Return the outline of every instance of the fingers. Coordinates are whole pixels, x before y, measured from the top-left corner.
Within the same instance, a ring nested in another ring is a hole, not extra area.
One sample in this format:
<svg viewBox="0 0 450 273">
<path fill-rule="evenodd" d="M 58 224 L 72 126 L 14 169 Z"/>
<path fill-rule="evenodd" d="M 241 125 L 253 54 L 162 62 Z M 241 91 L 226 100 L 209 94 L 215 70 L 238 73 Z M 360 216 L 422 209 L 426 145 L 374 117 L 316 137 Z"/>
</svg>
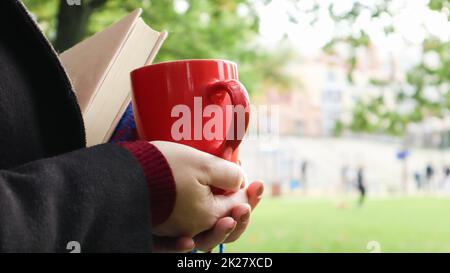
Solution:
<svg viewBox="0 0 450 273">
<path fill-rule="evenodd" d="M 229 217 L 225 217 L 218 220 L 212 229 L 204 232 L 194 237 L 194 240 L 196 245 L 196 249 L 206 252 L 211 251 L 215 247 L 221 243 L 232 233 L 236 226 L 236 222 L 233 218 Z"/>
<path fill-rule="evenodd" d="M 253 210 L 257 205 L 260 201 L 262 197 L 262 195 L 264 191 L 264 183 L 261 181 L 255 181 L 248 186 L 247 191 L 248 202 Z"/>
<path fill-rule="evenodd" d="M 235 193 L 224 195 L 214 195 L 215 202 L 213 203 L 214 205 L 213 209 L 216 216 L 216 217 L 221 218 L 221 217 L 230 216 L 233 208 L 239 205 L 248 203 L 247 191 L 244 189 Z"/>
<path fill-rule="evenodd" d="M 263 182 L 259 181 L 255 181 L 249 185 L 247 189 L 240 190 L 234 193 L 225 195 L 214 195 L 215 201 L 215 212 L 218 217 L 230 216 L 232 209 L 239 205 L 244 204 L 249 204 L 253 210 L 257 205 L 261 199 L 264 190 L 264 186 Z"/>
<path fill-rule="evenodd" d="M 195 244 L 193 239 L 188 237 L 176 237 L 178 238 L 165 237 L 153 236 L 153 252 L 159 252 L 170 253 L 172 252 L 177 253 L 184 252 L 188 252 L 194 249 L 195 248 Z"/>
<path fill-rule="evenodd" d="M 225 241 L 227 243 L 233 242 L 239 238 L 244 232 L 249 224 L 251 211 L 255 208 L 260 201 L 264 190 L 264 185 L 262 181 L 256 181 L 251 183 L 246 190 L 247 200 L 248 204 L 246 203 L 241 203 L 234 206 L 231 211 L 231 215 L 237 223 L 237 225 L 232 234 L 229 235 Z M 233 204 L 233 202 L 239 202 L 239 198 L 234 197 L 232 200 L 228 200 L 229 204 Z M 228 206 L 224 206 L 225 210 Z"/>
<path fill-rule="evenodd" d="M 237 224 L 233 232 L 228 236 L 224 242 L 227 243 L 233 242 L 235 241 L 243 234 L 247 227 L 250 221 L 251 207 L 247 204 L 243 204 L 233 208 L 231 215 L 233 219 L 237 222 Z"/>
<path fill-rule="evenodd" d="M 198 235 L 193 239 L 186 237 L 173 238 L 163 237 L 154 237 L 154 252 L 187 252 L 195 248 L 205 252 L 209 251 L 222 242 L 230 243 L 238 239 L 244 232 L 248 226 L 251 212 L 257 205 L 261 199 L 264 189 L 264 184 L 260 181 L 255 181 L 249 185 L 247 189 L 236 192 L 231 194 L 214 196 L 215 200 L 216 212 L 221 218 L 217 221 L 213 228 Z"/>
<path fill-rule="evenodd" d="M 175 179 L 181 179 L 186 176 L 186 170 L 190 170 L 200 183 L 223 190 L 226 192 L 235 192 L 239 190 L 244 180 L 244 173 L 242 169 L 239 165 L 220 158 L 185 145 L 169 142 L 159 141 L 150 142 L 157 147 L 163 154 L 166 158 L 173 171 Z"/>
<path fill-rule="evenodd" d="M 213 187 L 225 190 L 227 192 L 235 192 L 242 188 L 244 184 L 245 179 L 243 178 L 245 177 L 243 169 L 238 165 L 234 163 L 225 160 L 217 157 L 210 157 L 207 163 L 206 161 L 207 167 L 204 169 L 207 176 L 205 180 L 206 184 Z"/>
</svg>

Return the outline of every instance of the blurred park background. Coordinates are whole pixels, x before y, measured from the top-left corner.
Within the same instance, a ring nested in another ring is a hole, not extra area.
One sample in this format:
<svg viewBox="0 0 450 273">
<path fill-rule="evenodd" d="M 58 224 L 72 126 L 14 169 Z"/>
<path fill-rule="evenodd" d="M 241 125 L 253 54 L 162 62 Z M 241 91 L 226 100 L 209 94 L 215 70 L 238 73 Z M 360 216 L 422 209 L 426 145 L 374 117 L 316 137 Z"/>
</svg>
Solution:
<svg viewBox="0 0 450 273">
<path fill-rule="evenodd" d="M 238 62 L 241 80 L 250 92 L 252 103 L 261 106 L 253 117 L 249 137 L 241 147 L 241 159 L 250 179 L 262 178 L 267 184 L 266 198 L 254 213 L 252 225 L 240 241 L 230 245 L 227 251 L 248 252 L 367 252 L 450 251 L 450 177 L 450 0 L 348 0 L 344 1 L 312 0 L 82 0 L 80 6 L 70 6 L 66 0 L 23 0 L 57 50 L 61 52 L 83 39 L 105 28 L 136 8 L 143 7 L 143 19 L 156 30 L 168 30 L 169 36 L 155 61 L 201 58 L 224 58 Z M 360 200 L 363 190 L 366 198 Z"/>
</svg>

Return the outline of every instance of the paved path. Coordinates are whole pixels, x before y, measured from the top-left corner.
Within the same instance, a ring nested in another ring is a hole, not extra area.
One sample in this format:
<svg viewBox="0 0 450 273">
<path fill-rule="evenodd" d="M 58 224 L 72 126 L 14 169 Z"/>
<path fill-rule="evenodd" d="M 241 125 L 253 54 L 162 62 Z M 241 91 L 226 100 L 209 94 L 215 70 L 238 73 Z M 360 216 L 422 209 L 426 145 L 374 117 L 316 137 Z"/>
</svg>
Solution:
<svg viewBox="0 0 450 273">
<path fill-rule="evenodd" d="M 255 140 L 244 140 L 241 150 L 241 161 L 248 174 L 249 179 L 262 178 L 269 184 L 274 181 L 282 181 L 285 188 L 289 188 L 289 181 L 293 178 L 300 176 L 301 162 L 305 160 L 309 161 L 308 176 L 308 185 L 310 193 L 331 194 L 336 193 L 342 180 L 342 168 L 344 163 L 354 169 L 363 164 L 365 169 L 367 183 L 371 194 L 384 194 L 390 192 L 400 192 L 403 166 L 401 161 L 395 157 L 401 145 L 394 143 L 387 143 L 371 140 L 343 138 L 311 138 L 281 137 L 273 149 Z M 450 152 L 443 152 L 439 150 L 423 149 L 411 149 L 411 155 L 408 159 L 408 182 L 409 188 L 413 193 L 415 188 L 414 175 L 415 170 L 423 172 L 426 165 L 431 162 L 434 166 L 437 174 L 436 183 L 442 180 L 442 169 L 445 164 L 450 164 Z"/>
</svg>

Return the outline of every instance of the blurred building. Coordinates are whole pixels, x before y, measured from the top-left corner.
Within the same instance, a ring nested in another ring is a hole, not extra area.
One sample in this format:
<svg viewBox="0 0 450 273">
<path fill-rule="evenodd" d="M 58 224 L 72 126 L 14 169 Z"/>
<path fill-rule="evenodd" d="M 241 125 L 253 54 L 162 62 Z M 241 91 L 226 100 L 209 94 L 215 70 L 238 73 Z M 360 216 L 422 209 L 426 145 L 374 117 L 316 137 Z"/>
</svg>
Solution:
<svg viewBox="0 0 450 273">
<path fill-rule="evenodd" d="M 426 119 L 419 123 L 413 123 L 408 126 L 407 131 L 407 135 L 406 137 L 409 145 L 419 147 L 442 148 L 442 149 L 450 147 L 450 115 L 441 118 L 435 117 L 431 117 Z"/>
<path fill-rule="evenodd" d="M 373 46 L 365 50 L 357 51 L 358 64 L 353 73 L 353 82 L 349 81 L 348 74 L 349 68 L 347 59 L 323 54 L 313 57 L 305 56 L 298 62 L 290 67 L 290 73 L 296 76 L 300 84 L 298 88 L 289 92 L 280 92 L 274 89 L 268 90 L 265 97 L 265 103 L 280 106 L 280 134 L 285 135 L 296 135 L 316 137 L 333 135 L 338 121 L 350 123 L 352 118 L 352 110 L 355 103 L 358 99 L 364 100 L 381 94 L 388 107 L 395 107 L 395 93 L 388 88 L 371 84 L 372 79 L 383 80 L 401 80 L 402 76 L 399 71 L 395 56 L 386 56 L 380 57 Z"/>
</svg>

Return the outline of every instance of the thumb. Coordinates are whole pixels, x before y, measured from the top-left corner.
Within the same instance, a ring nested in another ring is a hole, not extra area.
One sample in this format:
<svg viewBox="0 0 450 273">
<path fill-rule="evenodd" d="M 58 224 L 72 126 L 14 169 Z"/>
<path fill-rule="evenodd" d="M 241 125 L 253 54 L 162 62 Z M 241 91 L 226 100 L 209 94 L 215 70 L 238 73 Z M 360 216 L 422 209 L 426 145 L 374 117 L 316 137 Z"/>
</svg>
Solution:
<svg viewBox="0 0 450 273">
<path fill-rule="evenodd" d="M 208 185 L 214 188 L 225 190 L 227 192 L 236 192 L 241 189 L 245 181 L 245 175 L 243 169 L 239 165 L 217 157 L 213 157 L 208 164 L 208 168 L 205 174 L 203 181 Z"/>
</svg>

